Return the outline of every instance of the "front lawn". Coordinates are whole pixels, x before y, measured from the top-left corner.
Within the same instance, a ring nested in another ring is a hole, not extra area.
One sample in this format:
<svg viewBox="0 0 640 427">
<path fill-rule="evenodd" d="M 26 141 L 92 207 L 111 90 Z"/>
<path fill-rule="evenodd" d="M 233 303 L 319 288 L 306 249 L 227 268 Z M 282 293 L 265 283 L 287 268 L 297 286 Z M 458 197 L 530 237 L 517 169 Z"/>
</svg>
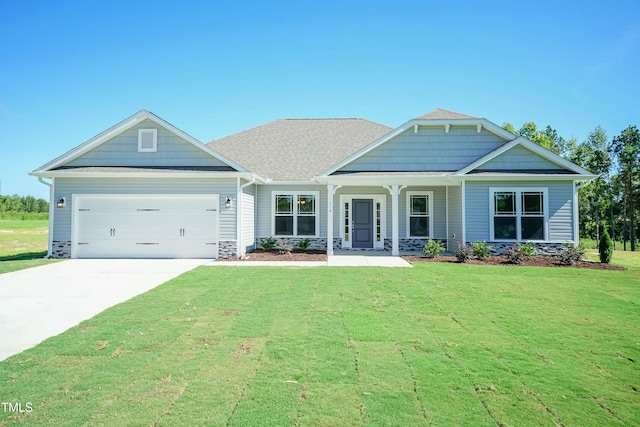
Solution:
<svg viewBox="0 0 640 427">
<path fill-rule="evenodd" d="M 56 261 L 42 259 L 47 255 L 48 235 L 48 220 L 0 220 L 0 274 L 21 269 L 34 267 Z"/>
<path fill-rule="evenodd" d="M 419 263 L 412 269 L 374 268 L 342 268 L 200 267 L 136 298 L 112 308 L 70 330 L 0 364 L 0 402 L 31 403 L 32 411 L 20 413 L 0 412 L 0 425 L 166 425 L 291 426 L 380 425 L 494 426 L 555 425 L 574 426 L 639 425 L 640 347 L 637 336 L 640 323 L 640 270 L 614 271 L 528 267 Z"/>
</svg>

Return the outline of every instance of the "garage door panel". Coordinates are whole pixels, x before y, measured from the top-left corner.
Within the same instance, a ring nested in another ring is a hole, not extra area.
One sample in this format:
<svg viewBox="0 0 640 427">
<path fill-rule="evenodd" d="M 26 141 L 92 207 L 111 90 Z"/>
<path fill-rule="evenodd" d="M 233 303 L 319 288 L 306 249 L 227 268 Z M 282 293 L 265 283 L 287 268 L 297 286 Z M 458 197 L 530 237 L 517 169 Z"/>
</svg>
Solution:
<svg viewBox="0 0 640 427">
<path fill-rule="evenodd" d="M 178 257 L 217 258 L 218 227 L 218 196 L 170 197 L 147 196 L 125 197 L 79 197 L 75 220 L 76 237 L 74 242 L 77 257 L 134 258 L 174 258 Z"/>
</svg>

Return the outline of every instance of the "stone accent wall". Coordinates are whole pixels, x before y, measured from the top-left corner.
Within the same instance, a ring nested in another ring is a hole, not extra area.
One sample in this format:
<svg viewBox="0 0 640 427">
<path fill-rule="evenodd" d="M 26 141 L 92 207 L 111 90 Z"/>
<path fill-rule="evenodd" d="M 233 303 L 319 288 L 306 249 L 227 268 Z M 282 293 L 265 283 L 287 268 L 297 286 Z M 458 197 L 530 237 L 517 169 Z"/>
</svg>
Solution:
<svg viewBox="0 0 640 427">
<path fill-rule="evenodd" d="M 399 252 L 415 252 L 422 253 L 423 248 L 427 244 L 430 239 L 425 239 L 406 238 L 402 239 L 399 239 Z M 446 248 L 447 243 L 447 239 L 431 239 L 442 244 Z M 391 248 L 391 244 L 389 244 L 389 248 Z M 385 250 L 386 248 L 386 241 L 385 243 Z"/>
<path fill-rule="evenodd" d="M 71 257 L 71 241 L 53 241 L 52 249 L 51 258 L 66 259 Z"/>
<path fill-rule="evenodd" d="M 564 243 L 538 243 L 532 242 L 535 246 L 538 252 L 538 255 L 545 256 L 559 256 L 562 251 L 563 251 L 564 247 Z M 509 248 L 516 248 L 515 244 L 510 242 L 487 242 L 487 245 L 494 247 L 494 250 L 490 252 L 494 255 L 505 255 Z M 467 245 L 470 247 L 472 242 L 467 242 Z"/>
<path fill-rule="evenodd" d="M 236 241 L 218 241 L 218 257 L 223 259 L 236 257 L 237 253 L 237 246 Z"/>
<path fill-rule="evenodd" d="M 310 242 L 308 249 L 313 250 L 327 250 L 327 238 L 309 238 Z M 282 241 L 289 245 L 294 249 L 298 248 L 297 243 L 305 239 L 304 237 L 283 237 L 274 239 L 279 242 Z M 260 249 L 260 242 L 263 238 L 256 238 L 256 248 Z M 336 240 L 340 239 L 334 239 L 334 249 L 337 249 Z"/>
</svg>

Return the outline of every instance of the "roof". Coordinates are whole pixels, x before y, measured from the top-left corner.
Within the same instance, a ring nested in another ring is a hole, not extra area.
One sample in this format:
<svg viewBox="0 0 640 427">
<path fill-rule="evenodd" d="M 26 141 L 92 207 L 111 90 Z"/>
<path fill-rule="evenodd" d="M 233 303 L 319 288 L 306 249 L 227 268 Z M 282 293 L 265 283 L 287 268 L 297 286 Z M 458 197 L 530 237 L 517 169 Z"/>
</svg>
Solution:
<svg viewBox="0 0 640 427">
<path fill-rule="evenodd" d="M 201 172 L 232 172 L 236 170 L 229 166 L 155 166 L 133 167 L 111 166 L 104 167 L 100 166 L 85 166 L 75 167 L 63 166 L 52 170 L 55 171 L 59 171 L 83 173 L 88 172 L 119 173 L 164 173 Z"/>
<path fill-rule="evenodd" d="M 437 109 L 423 115 L 415 118 L 414 120 L 454 120 L 475 119 L 479 119 L 479 117 L 472 116 L 448 110 L 444 109 L 438 108 Z"/>
<path fill-rule="evenodd" d="M 281 119 L 207 143 L 208 147 L 235 161 L 253 172 L 268 179 L 284 181 L 309 180 L 323 171 L 361 149 L 391 131 L 390 127 L 364 119 L 352 118 L 329 118 L 325 119 Z"/>
</svg>

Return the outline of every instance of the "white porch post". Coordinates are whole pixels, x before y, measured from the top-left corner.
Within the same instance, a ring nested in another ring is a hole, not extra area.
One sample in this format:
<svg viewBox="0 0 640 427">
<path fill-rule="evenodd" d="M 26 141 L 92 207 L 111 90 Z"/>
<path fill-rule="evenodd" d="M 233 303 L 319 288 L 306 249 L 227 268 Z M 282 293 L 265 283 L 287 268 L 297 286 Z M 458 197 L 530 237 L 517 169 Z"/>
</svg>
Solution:
<svg viewBox="0 0 640 427">
<path fill-rule="evenodd" d="M 390 186 L 383 186 L 390 192 L 392 199 L 392 256 L 399 256 L 399 194 L 403 189 L 407 187 L 406 185 L 400 186 L 395 184 Z"/>
<path fill-rule="evenodd" d="M 330 256 L 334 255 L 333 248 L 333 207 L 334 185 L 328 183 L 327 188 L 327 255 Z"/>
<path fill-rule="evenodd" d="M 328 184 L 327 187 L 327 255 L 330 256 L 334 254 L 333 247 L 333 201 L 335 193 L 343 185 L 336 185 Z"/>
</svg>

